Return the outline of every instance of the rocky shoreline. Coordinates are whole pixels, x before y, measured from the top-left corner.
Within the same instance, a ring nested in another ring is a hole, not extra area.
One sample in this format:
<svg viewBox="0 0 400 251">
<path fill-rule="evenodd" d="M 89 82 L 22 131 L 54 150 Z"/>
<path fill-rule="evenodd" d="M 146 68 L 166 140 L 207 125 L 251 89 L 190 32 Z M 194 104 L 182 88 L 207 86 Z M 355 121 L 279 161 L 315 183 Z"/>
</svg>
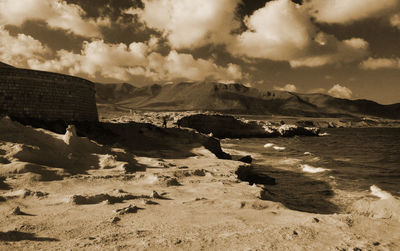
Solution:
<svg viewBox="0 0 400 251">
<path fill-rule="evenodd" d="M 396 215 L 380 210 L 397 202 L 391 199 L 367 198 L 358 203 L 352 211 L 334 214 L 310 213 L 287 209 L 282 203 L 267 200 L 271 195 L 266 187 L 280 181 L 251 176 L 252 165 L 239 161 L 218 158 L 204 142 L 203 135 L 198 136 L 194 131 L 175 128 L 166 129 L 132 124 L 128 126 L 106 124 L 98 131 L 77 125 L 77 134 L 72 126 L 63 134 L 21 125 L 3 118 L 0 122 L 0 157 L 1 161 L 0 198 L 0 249 L 33 250 L 37 249 L 88 250 L 106 249 L 169 250 L 225 250 L 229 249 L 252 250 L 303 250 L 307 249 L 340 250 L 393 250 L 400 247 L 400 241 L 397 235 L 400 223 Z M 264 185 L 254 185 L 259 178 L 270 181 Z M 111 136 L 119 138 L 118 142 L 109 141 Z M 64 154 L 52 156 L 62 148 Z M 100 136 L 106 129 L 109 135 Z M 79 133 L 87 133 L 86 137 L 80 137 Z M 104 144 L 93 141 L 95 137 Z M 159 140 L 161 134 L 167 138 Z M 140 152 L 137 147 L 146 148 Z"/>
</svg>

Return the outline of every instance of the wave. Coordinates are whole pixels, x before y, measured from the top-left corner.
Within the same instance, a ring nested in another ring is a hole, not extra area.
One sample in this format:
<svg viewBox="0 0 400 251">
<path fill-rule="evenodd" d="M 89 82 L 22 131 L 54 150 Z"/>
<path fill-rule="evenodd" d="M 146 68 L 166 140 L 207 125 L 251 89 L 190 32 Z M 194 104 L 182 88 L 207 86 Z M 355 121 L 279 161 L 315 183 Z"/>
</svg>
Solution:
<svg viewBox="0 0 400 251">
<path fill-rule="evenodd" d="M 287 149 L 285 148 L 287 147 L 273 146 L 273 149 L 280 151 Z"/>
<path fill-rule="evenodd" d="M 373 218 L 384 219 L 392 219 L 400 222 L 400 201 L 390 193 L 385 191 L 381 189 L 375 185 L 370 186 L 370 194 L 379 198 L 378 200 L 370 197 L 366 197 L 356 201 L 352 206 L 351 209 L 354 213 Z"/>
<path fill-rule="evenodd" d="M 274 144 L 272 143 L 267 143 L 263 146 L 266 148 L 270 148 L 274 146 Z"/>
<path fill-rule="evenodd" d="M 301 159 L 293 158 L 285 158 L 283 159 L 278 161 L 279 164 L 288 165 L 295 165 L 300 163 L 301 162 L 303 161 Z"/>
<path fill-rule="evenodd" d="M 313 155 L 309 152 L 304 152 L 304 155 Z"/>
<path fill-rule="evenodd" d="M 314 167 L 310 165 L 305 164 L 301 164 L 300 167 L 301 168 L 303 172 L 312 173 L 319 173 L 324 172 L 330 170 L 328 169 L 327 169 L 319 167 Z"/>
<path fill-rule="evenodd" d="M 388 192 L 385 191 L 381 189 L 377 186 L 376 185 L 372 185 L 370 188 L 371 194 L 375 196 L 380 198 L 381 199 L 388 199 L 393 198 L 393 195 Z"/>
<path fill-rule="evenodd" d="M 348 162 L 352 161 L 352 159 L 350 158 L 341 157 L 339 158 L 334 158 L 335 161 Z"/>
<path fill-rule="evenodd" d="M 329 136 L 330 134 L 326 132 L 322 133 L 319 133 L 318 136 Z"/>
</svg>

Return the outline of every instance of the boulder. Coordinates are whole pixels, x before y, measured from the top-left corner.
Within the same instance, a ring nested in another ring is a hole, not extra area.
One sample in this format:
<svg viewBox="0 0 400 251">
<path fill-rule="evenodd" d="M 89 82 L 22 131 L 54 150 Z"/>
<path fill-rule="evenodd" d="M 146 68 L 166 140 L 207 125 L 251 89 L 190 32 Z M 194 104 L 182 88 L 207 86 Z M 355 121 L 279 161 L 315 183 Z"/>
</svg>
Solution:
<svg viewBox="0 0 400 251">
<path fill-rule="evenodd" d="M 237 160 L 239 161 L 250 164 L 252 163 L 252 157 L 250 155 L 246 155 L 248 156 L 245 156 Z"/>
<path fill-rule="evenodd" d="M 273 178 L 265 174 L 261 173 L 255 172 L 252 166 L 250 165 L 241 165 L 235 172 L 235 173 L 240 180 L 249 182 L 250 185 L 256 184 L 271 185 L 275 185 L 276 183 L 275 178 Z"/>
</svg>

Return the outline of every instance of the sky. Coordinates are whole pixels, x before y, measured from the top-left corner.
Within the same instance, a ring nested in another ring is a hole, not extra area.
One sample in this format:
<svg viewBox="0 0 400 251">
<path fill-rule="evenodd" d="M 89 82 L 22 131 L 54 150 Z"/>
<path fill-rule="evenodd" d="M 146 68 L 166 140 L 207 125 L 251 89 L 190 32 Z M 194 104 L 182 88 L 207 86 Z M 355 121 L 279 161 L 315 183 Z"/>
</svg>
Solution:
<svg viewBox="0 0 400 251">
<path fill-rule="evenodd" d="M 186 81 L 216 81 L 226 83 L 239 83 L 265 90 L 283 90 L 302 93 L 325 93 L 336 97 L 354 99 L 370 99 L 383 104 L 400 103 L 400 0 L 200 0 L 4 0 L 0 0 L 0 61 L 18 67 L 63 73 L 81 77 L 97 82 L 108 83 L 126 82 L 138 86 Z"/>
</svg>

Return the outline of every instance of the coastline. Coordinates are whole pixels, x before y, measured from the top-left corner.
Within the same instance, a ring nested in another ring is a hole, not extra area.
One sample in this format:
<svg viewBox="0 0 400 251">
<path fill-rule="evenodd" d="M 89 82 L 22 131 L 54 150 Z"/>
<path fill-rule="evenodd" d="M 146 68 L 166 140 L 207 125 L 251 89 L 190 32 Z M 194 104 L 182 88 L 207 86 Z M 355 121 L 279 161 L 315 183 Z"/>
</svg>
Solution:
<svg viewBox="0 0 400 251">
<path fill-rule="evenodd" d="M 6 200 L 1 202 L 0 213 L 0 249 L 53 249 L 72 250 L 81 249 L 92 250 L 105 249 L 172 250 L 219 250 L 223 249 L 250 250 L 349 250 L 357 249 L 382 250 L 392 250 L 400 248 L 400 239 L 397 234 L 400 227 L 399 216 L 392 210 L 400 207 L 396 198 L 381 198 L 374 196 L 360 199 L 349 212 L 328 214 L 302 212 L 288 209 L 282 203 L 259 199 L 263 187 L 238 180 L 235 172 L 240 166 L 248 165 L 238 161 L 220 159 L 203 147 L 192 148 L 192 157 L 167 158 L 135 156 L 136 164 L 146 166 L 146 171 L 139 171 L 129 174 L 116 162 L 109 160 L 109 167 L 89 170 L 85 173 L 68 176 L 63 179 L 42 182 L 34 179 L 27 173 L 17 173 L 8 177 L 4 183 L 11 187 L 1 190 L 0 196 Z M 57 135 L 41 129 L 33 129 L 61 139 L 66 135 Z M 24 214 L 12 214 L 17 206 Z M 158 152 L 148 152 L 149 156 L 156 156 Z M 15 146 L 14 142 L 1 145 Z"/>
</svg>

